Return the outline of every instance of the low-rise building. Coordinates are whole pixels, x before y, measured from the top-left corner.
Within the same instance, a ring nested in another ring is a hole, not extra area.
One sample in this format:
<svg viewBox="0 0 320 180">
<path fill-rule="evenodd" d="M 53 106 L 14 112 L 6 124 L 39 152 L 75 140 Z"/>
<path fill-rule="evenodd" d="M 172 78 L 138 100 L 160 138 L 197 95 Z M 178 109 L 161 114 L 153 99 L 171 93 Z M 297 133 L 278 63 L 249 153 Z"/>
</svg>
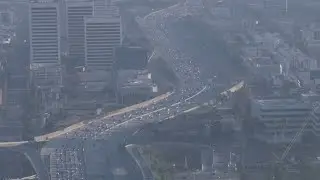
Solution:
<svg viewBox="0 0 320 180">
<path fill-rule="evenodd" d="M 102 104 L 109 103 L 116 103 L 115 89 L 114 84 L 113 77 L 114 79 L 113 73 L 109 71 L 97 70 L 96 71 L 92 71 L 80 72 L 78 73 L 79 83 L 80 84 L 76 87 L 78 93 L 81 94 L 81 99 L 87 99 L 85 100 L 92 99 L 90 100 L 95 99 L 102 103 Z"/>
<path fill-rule="evenodd" d="M 295 99 L 280 99 L 253 99 L 251 103 L 251 117 L 255 120 L 256 124 L 255 130 L 254 137 L 260 140 L 264 141 L 268 143 L 288 143 L 292 141 L 292 140 L 305 124 L 307 122 L 307 118 L 311 118 L 312 107 L 310 103 Z M 301 141 L 301 136 L 297 136 L 296 142 Z M 310 131 L 309 126 L 306 126 L 306 131 Z"/>
<path fill-rule="evenodd" d="M 158 90 L 157 86 L 155 85 L 153 81 L 150 73 L 146 71 L 130 70 L 122 70 L 118 72 L 118 79 L 117 86 L 118 90 L 121 100 L 122 103 L 127 104 L 131 104 L 136 102 L 134 101 L 140 101 L 145 100 L 151 98 L 157 94 Z"/>
</svg>

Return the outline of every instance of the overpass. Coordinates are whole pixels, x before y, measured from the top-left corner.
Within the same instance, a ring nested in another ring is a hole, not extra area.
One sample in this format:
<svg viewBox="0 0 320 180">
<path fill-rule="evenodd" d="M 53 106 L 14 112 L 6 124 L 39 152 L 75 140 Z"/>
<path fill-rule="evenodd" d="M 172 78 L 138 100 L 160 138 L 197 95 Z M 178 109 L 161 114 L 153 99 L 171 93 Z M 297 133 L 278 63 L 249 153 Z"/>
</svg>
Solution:
<svg viewBox="0 0 320 180">
<path fill-rule="evenodd" d="M 110 118 L 111 118 L 118 115 L 122 115 L 124 114 L 140 108 L 146 107 L 150 104 L 156 103 L 157 102 L 162 99 L 167 98 L 173 93 L 171 92 L 162 95 L 150 100 L 131 106 L 118 110 L 114 111 L 107 115 L 93 120 L 88 121 L 88 120 L 77 123 L 63 129 L 47 134 L 39 136 L 34 137 L 34 141 L 28 141 L 6 142 L 0 142 L 0 148 L 13 148 L 18 146 L 27 145 L 28 145 L 35 142 L 41 143 L 42 142 L 47 142 L 56 138 L 58 138 L 72 132 L 82 128 L 89 124 Z M 200 104 L 194 106 L 181 112 L 181 113 L 170 116 L 163 120 L 174 119 L 176 116 L 196 110 L 204 106 L 211 106 L 215 107 L 218 104 L 222 103 L 220 100 L 219 102 L 211 103 L 207 102 Z M 223 97 L 224 97 L 228 95 L 230 98 L 230 93 L 234 93 L 241 89 L 244 85 L 244 81 L 241 81 L 241 82 L 235 85 L 229 89 L 224 91 L 219 94 Z M 191 95 L 191 99 L 195 97 L 200 94 L 199 92 L 202 92 L 203 89 L 197 93 L 192 96 Z M 173 106 L 177 106 L 181 103 L 174 103 Z M 156 111 L 150 112 L 150 114 L 152 114 L 158 112 L 157 109 Z M 121 123 L 127 123 L 129 120 L 125 121 Z M 116 126 L 120 124 L 115 125 Z M 142 126 L 144 125 L 143 123 Z"/>
<path fill-rule="evenodd" d="M 5 148 L 22 153 L 28 158 L 36 172 L 38 176 L 45 180 L 49 175 L 46 168 L 41 159 L 39 149 L 35 148 L 31 145 L 38 143 L 43 143 L 57 140 L 62 137 L 63 138 L 67 134 L 79 130 L 87 125 L 89 125 L 111 117 L 120 116 L 126 113 L 145 106 L 151 102 L 156 102 L 162 98 L 168 98 L 172 93 L 168 93 L 149 101 L 134 105 L 134 106 L 122 109 L 112 113 L 104 117 L 97 118 L 97 119 L 85 122 L 78 123 L 59 131 L 44 135 L 40 136 L 34 138 L 34 141 L 7 142 L 0 142 L 0 148 Z M 143 122 L 139 121 L 142 120 L 138 117 L 127 120 L 115 125 L 108 130 L 111 131 L 115 129 L 119 130 L 120 126 L 122 133 L 127 131 L 131 132 L 135 132 L 139 129 L 147 124 L 162 121 L 173 119 L 181 114 L 188 113 L 192 111 L 200 108 L 203 106 L 214 106 L 217 104 L 203 103 L 202 104 L 198 104 L 184 110 L 179 113 L 175 113 L 169 116 L 165 116 L 160 119 L 147 119 Z M 244 82 L 242 81 L 231 88 L 219 94 L 225 96 L 225 94 L 231 95 L 230 93 L 235 92 L 244 86 Z M 160 109 L 149 112 L 146 114 L 154 114 L 158 112 L 163 110 L 161 107 Z M 133 133 L 129 133 L 125 135 L 121 135 L 122 139 L 128 136 Z M 195 97 L 201 93 L 197 93 L 189 97 Z M 202 90 L 198 92 L 204 92 L 203 88 Z M 135 123 L 138 119 L 139 123 Z M 127 124 L 126 126 L 122 126 L 123 124 Z M 118 143 L 122 143 L 121 139 Z M 224 103 L 222 102 L 216 102 L 219 103 Z M 175 103 L 171 105 L 175 105 Z"/>
</svg>

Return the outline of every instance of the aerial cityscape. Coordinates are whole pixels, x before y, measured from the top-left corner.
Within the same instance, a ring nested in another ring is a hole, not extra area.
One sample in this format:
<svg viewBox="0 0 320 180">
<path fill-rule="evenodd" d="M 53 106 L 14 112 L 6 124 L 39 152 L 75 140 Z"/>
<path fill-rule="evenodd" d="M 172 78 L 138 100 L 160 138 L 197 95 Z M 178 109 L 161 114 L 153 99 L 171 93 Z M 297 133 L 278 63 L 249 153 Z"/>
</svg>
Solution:
<svg viewBox="0 0 320 180">
<path fill-rule="evenodd" d="M 319 180 L 320 173 L 320 1 L 313 0 L 75 0 L 0 0 L 0 180 Z"/>
</svg>

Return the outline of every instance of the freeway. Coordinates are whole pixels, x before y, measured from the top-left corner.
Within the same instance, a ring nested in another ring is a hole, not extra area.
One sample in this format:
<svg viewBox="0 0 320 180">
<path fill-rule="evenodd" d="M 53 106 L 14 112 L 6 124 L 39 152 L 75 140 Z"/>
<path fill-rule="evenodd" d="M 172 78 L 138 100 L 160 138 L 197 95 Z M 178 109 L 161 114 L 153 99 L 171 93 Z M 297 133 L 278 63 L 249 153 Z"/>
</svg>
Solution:
<svg viewBox="0 0 320 180">
<path fill-rule="evenodd" d="M 105 116 L 79 123 L 60 131 L 37 137 L 35 137 L 35 141 L 48 141 L 45 147 L 60 149 L 71 149 L 75 151 L 80 151 L 85 157 L 83 161 L 85 168 L 80 168 L 87 172 L 80 174 L 84 177 L 75 176 L 72 168 L 67 168 L 70 166 L 58 166 L 64 169 L 56 169 L 50 172 L 55 179 L 95 179 L 96 175 L 90 171 L 98 171 L 97 169 L 102 168 L 101 171 L 106 171 L 106 165 L 110 172 L 114 169 L 124 166 L 127 170 L 130 169 L 128 161 L 119 151 L 118 147 L 123 145 L 129 140 L 133 133 L 150 123 L 155 123 L 170 119 L 180 114 L 199 108 L 199 106 L 210 100 L 215 101 L 215 95 L 219 94 L 213 82 L 209 82 L 210 77 L 209 73 L 202 69 L 203 65 L 182 50 L 181 46 L 174 42 L 177 40 L 172 37 L 173 32 L 168 26 L 172 21 L 184 16 L 186 11 L 185 4 L 181 3 L 165 9 L 154 12 L 139 20 L 139 24 L 145 32 L 147 36 L 153 44 L 155 53 L 161 55 L 173 68 L 181 81 L 180 86 L 173 91 L 162 96 L 156 100 L 152 100 L 142 104 L 133 106 Z M 86 148 L 77 148 L 71 147 L 71 143 L 80 140 Z M 97 151 L 95 142 L 104 142 L 104 151 Z M 241 81 L 235 89 L 228 90 L 229 93 L 221 93 L 227 95 L 244 85 Z M 106 159 L 107 163 L 101 166 L 97 162 L 102 159 Z M 106 172 L 107 179 L 112 179 L 113 175 Z M 2 143 L 3 147 L 10 145 L 10 143 Z M 55 164 L 64 164 L 69 162 L 62 161 Z M 135 179 L 132 177 L 139 177 L 130 175 L 129 179 Z M 19 141 L 14 144 L 19 145 Z M 226 81 L 228 85 L 231 82 Z M 21 145 L 26 142 L 20 142 Z"/>
<path fill-rule="evenodd" d="M 159 101 L 169 97 L 172 93 L 173 92 L 169 92 L 162 95 L 156 97 L 150 100 L 137 104 L 127 107 L 108 113 L 106 116 L 101 117 L 97 117 L 96 119 L 84 121 L 74 124 L 61 130 L 56 131 L 51 133 L 35 137 L 34 139 L 36 142 L 47 141 L 52 139 L 69 133 L 83 127 L 87 124 L 91 124 L 95 121 L 101 121 L 101 120 L 110 118 L 114 116 L 123 114 L 128 113 L 129 113 L 134 110 L 140 108 L 147 107 L 158 102 Z"/>
</svg>

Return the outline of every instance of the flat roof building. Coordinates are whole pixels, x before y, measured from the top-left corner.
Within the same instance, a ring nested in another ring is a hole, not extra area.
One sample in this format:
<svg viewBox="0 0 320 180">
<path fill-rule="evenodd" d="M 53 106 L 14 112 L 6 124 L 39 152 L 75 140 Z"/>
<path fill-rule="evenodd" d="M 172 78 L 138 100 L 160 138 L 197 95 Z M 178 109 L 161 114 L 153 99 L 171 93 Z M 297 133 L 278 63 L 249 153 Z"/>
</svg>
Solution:
<svg viewBox="0 0 320 180">
<path fill-rule="evenodd" d="M 291 142 L 294 137 L 301 129 L 310 117 L 311 117 L 312 107 L 310 103 L 299 100 L 293 99 L 271 99 L 263 100 L 253 99 L 251 103 L 251 117 L 255 119 L 257 124 L 254 136 L 256 138 L 269 143 L 287 143 Z M 299 136 L 296 141 L 298 142 L 301 141 L 301 136 Z"/>
<path fill-rule="evenodd" d="M 140 99 L 146 100 L 151 98 L 158 94 L 158 88 L 154 83 L 151 75 L 148 71 L 130 70 L 120 70 L 119 72 L 118 70 L 117 87 L 121 100 L 121 102 L 125 104 L 128 103 L 132 103 L 133 101 L 142 100 Z"/>
</svg>

